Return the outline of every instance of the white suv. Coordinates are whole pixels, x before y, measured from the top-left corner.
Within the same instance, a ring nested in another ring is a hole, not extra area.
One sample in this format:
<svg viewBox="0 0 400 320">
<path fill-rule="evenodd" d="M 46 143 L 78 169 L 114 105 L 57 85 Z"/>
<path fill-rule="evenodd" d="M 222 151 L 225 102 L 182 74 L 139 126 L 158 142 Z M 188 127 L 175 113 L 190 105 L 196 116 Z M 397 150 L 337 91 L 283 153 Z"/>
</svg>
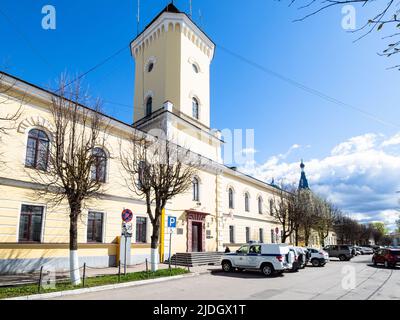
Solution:
<svg viewBox="0 0 400 320">
<path fill-rule="evenodd" d="M 315 248 L 307 248 L 308 252 L 309 252 L 310 256 L 309 260 L 314 267 L 323 267 L 328 261 L 329 263 L 329 255 L 326 251 L 314 249 Z"/>
<path fill-rule="evenodd" d="M 248 244 L 243 246 L 234 253 L 228 253 L 224 254 L 221 264 L 224 272 L 230 272 L 235 269 L 239 270 L 248 269 L 258 269 L 266 276 L 270 276 L 274 273 L 282 274 L 285 270 L 289 268 L 292 262 L 292 255 L 290 255 L 288 246 L 283 244 Z"/>
</svg>

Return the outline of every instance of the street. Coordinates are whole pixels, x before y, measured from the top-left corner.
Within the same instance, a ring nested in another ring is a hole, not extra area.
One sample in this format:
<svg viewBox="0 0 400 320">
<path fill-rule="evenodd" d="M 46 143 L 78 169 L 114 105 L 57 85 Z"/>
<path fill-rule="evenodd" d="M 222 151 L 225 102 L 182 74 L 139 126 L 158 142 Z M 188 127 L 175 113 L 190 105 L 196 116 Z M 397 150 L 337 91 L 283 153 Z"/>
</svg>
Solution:
<svg viewBox="0 0 400 320">
<path fill-rule="evenodd" d="M 204 274 L 196 277 L 161 283 L 108 291 L 95 292 L 74 296 L 66 296 L 58 299 L 81 300 L 117 300 L 121 299 L 144 300 L 249 300 L 285 299 L 296 300 L 357 300 L 400 299 L 400 268 L 392 269 L 386 269 L 382 266 L 372 266 L 371 261 L 371 255 L 357 257 L 348 262 L 341 262 L 334 258 L 324 268 L 315 268 L 310 266 L 296 273 L 286 273 L 282 276 L 267 278 L 257 272 L 230 273 L 226 274 L 220 271 L 214 271 L 210 274 Z"/>
</svg>

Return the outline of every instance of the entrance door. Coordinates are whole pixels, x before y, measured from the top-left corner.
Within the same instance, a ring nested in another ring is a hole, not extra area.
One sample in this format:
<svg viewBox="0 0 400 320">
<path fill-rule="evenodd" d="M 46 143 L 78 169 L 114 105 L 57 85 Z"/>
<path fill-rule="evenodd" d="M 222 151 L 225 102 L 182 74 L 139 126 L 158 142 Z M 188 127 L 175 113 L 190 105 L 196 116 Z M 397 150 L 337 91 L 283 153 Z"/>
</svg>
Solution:
<svg viewBox="0 0 400 320">
<path fill-rule="evenodd" d="M 200 223 L 193 223 L 192 226 L 192 252 L 202 252 L 202 224 Z"/>
</svg>

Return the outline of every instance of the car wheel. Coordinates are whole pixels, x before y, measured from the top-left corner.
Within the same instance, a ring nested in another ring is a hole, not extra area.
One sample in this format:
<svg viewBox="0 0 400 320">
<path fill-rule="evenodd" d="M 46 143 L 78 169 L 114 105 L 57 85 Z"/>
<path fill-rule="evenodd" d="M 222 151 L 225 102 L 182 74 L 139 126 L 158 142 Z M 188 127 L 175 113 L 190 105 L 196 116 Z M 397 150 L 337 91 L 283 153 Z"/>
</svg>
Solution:
<svg viewBox="0 0 400 320">
<path fill-rule="evenodd" d="M 224 261 L 222 264 L 222 268 L 224 272 L 230 272 L 232 271 L 232 267 L 231 262 L 228 261 Z"/>
<path fill-rule="evenodd" d="M 320 265 L 321 265 L 319 260 L 317 259 L 312 259 L 311 262 L 314 268 L 315 267 L 320 267 Z"/>
<path fill-rule="evenodd" d="M 269 277 L 273 274 L 274 270 L 272 266 L 269 264 L 264 264 L 263 266 L 262 264 L 261 270 L 264 275 L 268 277 Z"/>
<path fill-rule="evenodd" d="M 375 259 L 372 259 L 373 265 L 376 266 L 377 266 L 377 263 Z"/>
<path fill-rule="evenodd" d="M 344 255 L 340 255 L 339 258 L 340 261 L 345 261 L 346 260 L 346 256 Z"/>
</svg>

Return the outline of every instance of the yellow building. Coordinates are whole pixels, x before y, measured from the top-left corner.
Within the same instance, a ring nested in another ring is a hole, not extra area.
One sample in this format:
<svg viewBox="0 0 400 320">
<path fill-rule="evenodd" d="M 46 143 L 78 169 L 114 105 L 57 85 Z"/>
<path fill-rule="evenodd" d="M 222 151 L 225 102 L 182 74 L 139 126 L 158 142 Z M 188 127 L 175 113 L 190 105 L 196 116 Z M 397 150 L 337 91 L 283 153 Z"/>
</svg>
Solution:
<svg viewBox="0 0 400 320">
<path fill-rule="evenodd" d="M 279 240 L 280 224 L 270 213 L 270 201 L 278 191 L 275 187 L 240 173 L 236 170 L 223 165 L 221 154 L 222 141 L 220 132 L 210 128 L 210 65 L 214 55 L 215 45 L 207 35 L 193 23 L 187 15 L 178 11 L 173 5 L 168 5 L 131 44 L 131 52 L 135 62 L 134 126 L 109 117 L 110 131 L 108 135 L 105 150 L 100 150 L 106 159 L 104 171 L 104 188 L 99 199 L 89 201 L 79 223 L 78 235 L 80 264 L 96 267 L 113 266 L 117 263 L 119 251 L 118 239 L 121 234 L 121 212 L 128 207 L 134 214 L 130 264 L 140 263 L 150 256 L 150 243 L 151 225 L 147 216 L 144 201 L 136 197 L 123 183 L 123 171 L 119 158 L 119 145 L 128 147 L 128 138 L 135 128 L 151 134 L 163 130 L 171 140 L 210 160 L 213 164 L 209 169 L 200 171 L 193 182 L 193 190 L 177 197 L 167 205 L 166 216 L 177 217 L 177 228 L 172 241 L 171 252 L 222 251 L 227 245 L 232 249 L 251 240 L 270 242 Z M 51 145 L 51 119 L 49 108 L 52 98 L 52 93 L 10 75 L 2 74 L 1 80 L 4 84 L 12 85 L 11 89 L 0 95 L 9 99 L 7 104 L 0 104 L 0 113 L 16 112 L 22 103 L 22 113 L 13 129 L 1 138 L 0 156 L 3 163 L 0 172 L 0 272 L 26 272 L 39 269 L 44 263 L 62 269 L 68 269 L 69 218 L 67 205 L 50 206 L 45 198 L 38 199 L 35 190 L 41 187 L 30 178 L 32 172 L 44 165 L 39 151 Z M 168 241 L 164 241 L 164 252 L 168 252 Z"/>
</svg>

